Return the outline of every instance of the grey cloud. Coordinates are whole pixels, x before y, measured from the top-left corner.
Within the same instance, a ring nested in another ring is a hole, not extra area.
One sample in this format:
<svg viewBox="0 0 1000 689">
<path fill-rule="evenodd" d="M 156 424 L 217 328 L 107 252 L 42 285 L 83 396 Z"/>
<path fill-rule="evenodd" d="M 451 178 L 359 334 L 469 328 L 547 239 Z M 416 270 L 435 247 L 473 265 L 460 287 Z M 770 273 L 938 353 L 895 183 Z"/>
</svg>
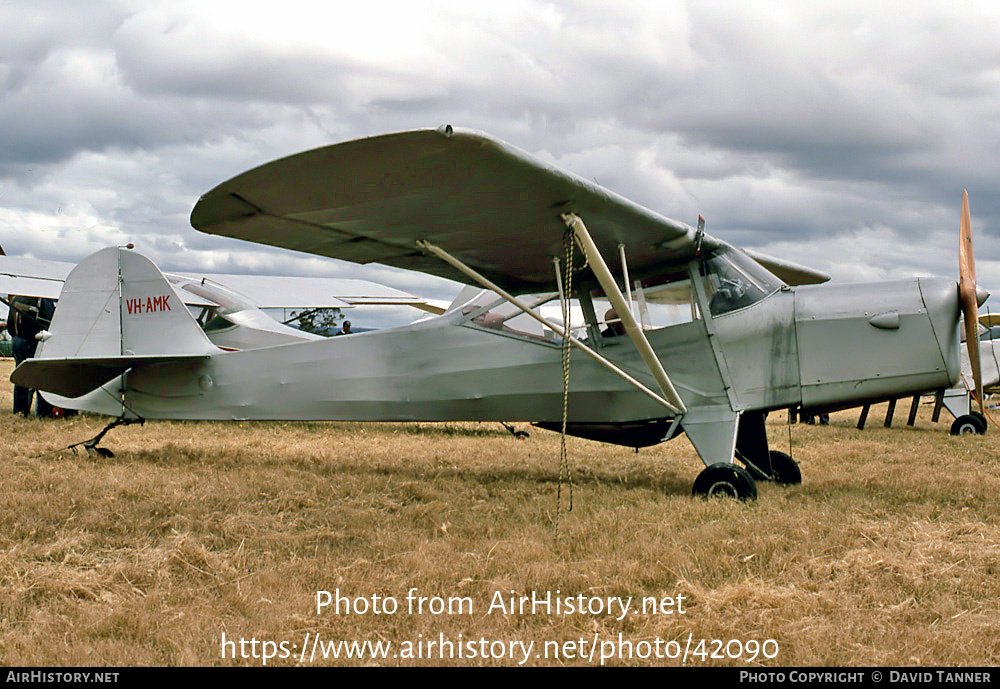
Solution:
<svg viewBox="0 0 1000 689">
<path fill-rule="evenodd" d="M 502 11 L 441 4 L 415 10 L 398 60 L 385 60 L 376 48 L 342 47 L 351 25 L 331 28 L 329 41 L 275 42 L 265 26 L 219 23 L 196 4 L 148 3 L 74 6 L 9 3 L 0 9 L 4 24 L 24 27 L 0 40 L 0 183 L 0 207 L 59 220 L 58 208 L 84 201 L 100 222 L 82 246 L 131 236 L 167 268 L 183 270 L 185 261 L 222 272 L 352 272 L 378 276 L 394 286 L 447 292 L 428 278 L 385 268 L 349 266 L 195 233 L 186 221 L 198 194 L 250 167 L 303 149 L 367 135 L 446 122 L 485 130 L 670 217 L 692 223 L 704 213 L 711 232 L 737 244 L 767 249 L 842 276 L 863 274 L 863 254 L 852 253 L 853 244 L 869 240 L 880 250 L 901 246 L 894 268 L 872 257 L 873 271 L 951 269 L 952 257 L 937 233 L 955 230 L 962 187 L 970 190 L 978 253 L 985 263 L 1000 259 L 1000 196 L 995 182 L 1000 163 L 997 16 L 978 4 L 957 13 L 937 4 L 913 5 L 891 15 L 862 4 L 757 6 L 740 3 L 573 3 L 514 4 Z M 17 241 L 41 256 L 24 233 Z M 361 20 L 375 16 L 362 6 Z"/>
</svg>

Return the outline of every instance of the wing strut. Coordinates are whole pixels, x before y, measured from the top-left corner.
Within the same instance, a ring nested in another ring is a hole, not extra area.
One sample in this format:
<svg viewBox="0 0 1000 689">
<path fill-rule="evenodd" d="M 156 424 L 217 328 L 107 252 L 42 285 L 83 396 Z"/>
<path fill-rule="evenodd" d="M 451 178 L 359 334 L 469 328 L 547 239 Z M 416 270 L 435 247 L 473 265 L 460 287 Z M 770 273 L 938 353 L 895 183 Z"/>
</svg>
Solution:
<svg viewBox="0 0 1000 689">
<path fill-rule="evenodd" d="M 622 266 L 623 278 L 623 283 L 625 286 L 627 291 L 628 303 L 630 313 L 634 316 L 635 314 L 635 310 L 633 306 L 632 287 L 629 278 L 627 260 L 626 262 L 625 245 L 619 242 L 618 247 Z"/>
<path fill-rule="evenodd" d="M 433 254 L 469 277 L 487 289 L 492 290 L 519 309 L 563 338 L 568 338 L 570 342 L 607 369 L 614 373 L 641 392 L 665 407 L 675 415 L 683 414 L 686 410 L 684 403 L 674 404 L 641 383 L 612 362 L 574 337 L 560 326 L 532 311 L 530 307 L 491 281 L 444 250 L 424 240 L 417 240 L 417 246 Z"/>
<path fill-rule="evenodd" d="M 581 245 L 589 261 L 590 266 L 619 317 L 633 343 L 659 385 L 665 397 L 673 407 L 684 413 L 686 408 L 647 339 L 643 331 L 636 321 L 631 311 L 593 240 L 580 217 L 573 213 L 566 213 L 561 216 L 567 226 L 573 230 Z"/>
</svg>

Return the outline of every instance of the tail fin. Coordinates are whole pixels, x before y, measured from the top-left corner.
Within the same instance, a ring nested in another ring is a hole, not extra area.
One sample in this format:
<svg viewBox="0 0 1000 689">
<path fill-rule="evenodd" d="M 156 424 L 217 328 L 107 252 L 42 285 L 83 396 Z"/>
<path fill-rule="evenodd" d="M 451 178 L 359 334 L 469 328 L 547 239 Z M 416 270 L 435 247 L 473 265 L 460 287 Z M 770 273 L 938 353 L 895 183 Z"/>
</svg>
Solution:
<svg viewBox="0 0 1000 689">
<path fill-rule="evenodd" d="M 71 397 L 82 395 L 135 366 L 192 357 L 205 357 L 219 351 L 208 339 L 182 301 L 156 266 L 141 254 L 115 247 L 109 247 L 92 254 L 75 267 L 66 278 L 52 324 L 34 358 L 23 363 L 12 373 L 11 380 L 17 384 Z"/>
</svg>

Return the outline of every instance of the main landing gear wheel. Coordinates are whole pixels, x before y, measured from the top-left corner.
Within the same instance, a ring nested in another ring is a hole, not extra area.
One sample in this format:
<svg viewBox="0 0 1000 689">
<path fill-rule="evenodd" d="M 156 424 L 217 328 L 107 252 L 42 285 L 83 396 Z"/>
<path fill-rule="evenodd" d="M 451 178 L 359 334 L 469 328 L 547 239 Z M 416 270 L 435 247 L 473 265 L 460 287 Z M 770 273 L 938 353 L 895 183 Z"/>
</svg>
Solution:
<svg viewBox="0 0 1000 689">
<path fill-rule="evenodd" d="M 987 426 L 985 418 L 980 414 L 973 412 L 972 414 L 964 415 L 957 417 L 953 423 L 950 431 L 951 435 L 981 435 L 986 433 Z"/>
<path fill-rule="evenodd" d="M 736 457 L 745 464 L 747 472 L 757 481 L 773 482 L 780 485 L 799 485 L 802 481 L 801 473 L 797 463 L 789 454 L 776 450 L 769 450 L 769 457 L 771 468 L 771 473 L 767 473 L 738 453 Z"/>
<path fill-rule="evenodd" d="M 776 483 L 782 485 L 796 485 L 801 484 L 802 480 L 801 472 L 797 463 L 789 454 L 776 450 L 770 450 L 769 453 L 772 470 L 772 480 Z"/>
<path fill-rule="evenodd" d="M 754 480 L 746 470 L 734 464 L 724 463 L 717 463 L 707 467 L 699 474 L 694 483 L 693 494 L 704 497 L 728 497 L 743 500 L 754 500 L 758 497 Z"/>
</svg>

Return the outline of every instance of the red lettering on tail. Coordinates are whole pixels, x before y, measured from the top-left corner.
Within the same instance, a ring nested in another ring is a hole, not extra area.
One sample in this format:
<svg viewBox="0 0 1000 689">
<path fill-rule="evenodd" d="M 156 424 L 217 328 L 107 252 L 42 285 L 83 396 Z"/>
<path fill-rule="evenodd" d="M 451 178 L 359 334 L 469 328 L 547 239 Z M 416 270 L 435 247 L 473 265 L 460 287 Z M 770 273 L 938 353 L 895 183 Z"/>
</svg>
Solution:
<svg viewBox="0 0 1000 689">
<path fill-rule="evenodd" d="M 130 298 L 126 300 L 127 315 L 136 315 L 172 311 L 169 301 L 170 295 L 160 295 L 162 296 L 148 297 L 144 300 L 141 298 Z"/>
</svg>

